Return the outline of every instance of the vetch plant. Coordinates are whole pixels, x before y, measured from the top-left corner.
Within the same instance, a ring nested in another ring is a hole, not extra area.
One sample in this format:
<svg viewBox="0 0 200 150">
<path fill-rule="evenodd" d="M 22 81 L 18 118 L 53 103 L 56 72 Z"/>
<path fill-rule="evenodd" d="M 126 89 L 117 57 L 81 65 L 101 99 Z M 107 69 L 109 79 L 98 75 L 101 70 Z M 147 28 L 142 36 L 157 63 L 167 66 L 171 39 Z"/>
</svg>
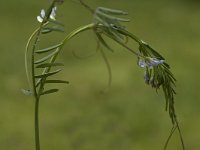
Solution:
<svg viewBox="0 0 200 150">
<path fill-rule="evenodd" d="M 104 47 L 114 53 L 114 51 L 104 37 L 106 37 L 111 39 L 132 53 L 137 58 L 136 64 L 144 70 L 144 82 L 148 85 L 157 90 L 162 89 L 164 93 L 166 102 L 166 109 L 169 113 L 173 126 L 169 136 L 165 144 L 164 149 L 167 149 L 168 142 L 176 129 L 178 130 L 182 144 L 182 149 L 185 150 L 185 148 L 178 121 L 176 116 L 174 104 L 175 86 L 176 79 L 170 71 L 170 67 L 165 58 L 149 45 L 133 34 L 121 23 L 125 22 L 129 22 L 129 19 L 122 18 L 129 13 L 124 11 L 101 7 L 99 7 L 94 10 L 81 0 L 79 0 L 80 4 L 90 11 L 93 18 L 91 23 L 80 27 L 67 34 L 63 40 L 57 43 L 51 44 L 45 48 L 40 48 L 40 44 L 42 41 L 42 34 L 49 34 L 53 32 L 64 32 L 64 24 L 56 20 L 57 7 L 64 2 L 61 0 L 53 0 L 50 6 L 47 10 L 42 9 L 40 14 L 37 16 L 37 20 L 40 24 L 38 28 L 31 35 L 27 43 L 25 53 L 25 65 L 26 73 L 29 85 L 29 89 L 27 90 L 23 89 L 24 94 L 33 96 L 35 100 L 35 142 L 36 150 L 40 150 L 39 125 L 39 103 L 42 96 L 53 93 L 58 92 L 58 88 L 49 89 L 49 84 L 67 84 L 70 82 L 52 78 L 57 74 L 63 70 L 59 68 L 64 66 L 64 64 L 57 61 L 57 58 L 67 42 L 75 36 L 87 30 L 92 30 L 96 37 L 99 47 Z M 110 86 L 112 77 L 110 64 L 102 48 L 98 48 L 103 57 L 108 69 L 109 77 L 108 85 Z M 138 45 L 138 51 L 133 50 L 128 44 L 129 40 L 135 41 Z"/>
</svg>

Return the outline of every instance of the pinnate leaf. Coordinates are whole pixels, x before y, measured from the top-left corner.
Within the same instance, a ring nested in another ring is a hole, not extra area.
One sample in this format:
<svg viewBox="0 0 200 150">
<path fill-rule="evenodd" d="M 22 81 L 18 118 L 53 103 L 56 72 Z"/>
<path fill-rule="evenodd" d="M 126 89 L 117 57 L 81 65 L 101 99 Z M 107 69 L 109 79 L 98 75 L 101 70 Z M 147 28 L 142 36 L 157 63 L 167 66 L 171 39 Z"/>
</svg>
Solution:
<svg viewBox="0 0 200 150">
<path fill-rule="evenodd" d="M 52 89 L 45 91 L 40 94 L 40 95 L 44 95 L 54 93 L 60 91 L 57 89 Z"/>
<path fill-rule="evenodd" d="M 47 60 L 58 53 L 58 50 L 55 50 L 55 51 L 44 57 L 34 62 L 34 64 L 38 64 L 43 62 Z"/>
<path fill-rule="evenodd" d="M 42 68 L 51 67 L 64 66 L 64 64 L 62 63 L 46 63 L 38 65 L 37 64 L 36 68 Z"/>
<path fill-rule="evenodd" d="M 69 81 L 57 80 L 46 80 L 45 83 L 60 83 L 69 84 Z"/>
<path fill-rule="evenodd" d="M 55 49 L 60 47 L 62 44 L 59 44 L 46 48 L 35 51 L 35 53 L 39 53 L 37 54 L 48 52 Z"/>
<path fill-rule="evenodd" d="M 63 69 L 58 69 L 58 70 L 46 73 L 40 75 L 36 75 L 33 77 L 38 78 L 45 78 L 49 76 L 51 76 L 55 74 L 56 74 L 62 70 Z"/>
</svg>

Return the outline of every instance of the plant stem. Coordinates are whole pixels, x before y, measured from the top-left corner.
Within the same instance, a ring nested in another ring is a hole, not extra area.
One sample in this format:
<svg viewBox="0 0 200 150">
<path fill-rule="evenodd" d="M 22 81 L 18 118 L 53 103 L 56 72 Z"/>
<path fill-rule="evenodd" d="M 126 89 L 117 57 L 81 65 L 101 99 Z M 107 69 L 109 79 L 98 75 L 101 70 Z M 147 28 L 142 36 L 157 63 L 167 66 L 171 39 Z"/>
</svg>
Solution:
<svg viewBox="0 0 200 150">
<path fill-rule="evenodd" d="M 41 25 L 39 29 L 38 30 L 35 41 L 34 42 L 32 50 L 32 60 L 31 64 L 32 72 L 31 71 L 32 75 L 32 84 L 33 92 L 35 100 L 35 114 L 34 118 L 36 119 L 34 119 L 35 125 L 35 142 L 36 150 L 40 150 L 39 132 L 39 122 L 38 115 L 39 111 L 38 113 L 39 105 L 39 99 L 36 87 L 35 80 L 35 68 L 34 64 L 35 58 L 34 56 L 37 42 L 38 42 L 39 38 L 42 25 Z"/>
<path fill-rule="evenodd" d="M 95 11 L 90 7 L 89 8 L 89 4 L 88 6 L 87 4 L 82 1 L 84 0 L 79 0 L 81 4 L 93 14 L 94 14 Z"/>
<path fill-rule="evenodd" d="M 40 145 L 39 130 L 39 100 L 40 99 L 36 98 L 35 103 L 35 117 L 34 115 L 35 121 L 35 142 L 36 150 L 40 150 Z"/>
<path fill-rule="evenodd" d="M 41 32 L 42 26 L 46 24 L 44 23 L 42 23 L 37 31 L 36 37 L 33 45 L 32 52 L 32 60 L 31 64 L 32 72 L 31 71 L 32 75 L 32 84 L 33 92 L 35 100 L 35 114 L 34 118 L 36 119 L 34 119 L 35 125 L 35 142 L 36 150 L 40 150 L 40 146 L 39 131 L 39 98 L 36 87 L 35 79 L 34 75 L 35 77 L 35 64 L 34 66 L 35 58 L 35 51 L 37 43 L 39 40 L 39 39 Z"/>
</svg>

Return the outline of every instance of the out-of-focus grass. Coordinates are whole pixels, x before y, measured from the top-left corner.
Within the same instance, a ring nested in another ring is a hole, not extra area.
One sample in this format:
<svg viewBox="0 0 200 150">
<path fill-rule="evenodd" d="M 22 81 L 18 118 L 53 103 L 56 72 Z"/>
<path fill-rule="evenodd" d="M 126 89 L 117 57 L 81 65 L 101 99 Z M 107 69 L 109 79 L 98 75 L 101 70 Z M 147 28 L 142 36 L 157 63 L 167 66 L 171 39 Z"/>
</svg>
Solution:
<svg viewBox="0 0 200 150">
<path fill-rule="evenodd" d="M 44 97 L 41 101 L 40 111 L 41 143 L 42 149 L 47 150 L 129 150 L 163 149 L 162 148 L 171 128 L 170 119 L 164 109 L 165 102 L 161 91 L 158 94 L 143 83 L 143 70 L 137 67 L 135 57 L 117 45 L 113 44 L 116 52 L 112 54 L 107 52 L 112 67 L 113 75 L 113 82 L 110 91 L 104 94 L 100 93 L 107 85 L 107 74 L 105 66 L 99 53 L 94 56 L 87 59 L 77 59 L 72 56 L 72 50 L 82 56 L 86 56 L 95 51 L 96 45 L 91 32 L 87 32 L 69 42 L 59 59 L 65 63 L 64 71 L 60 74 L 60 78 L 65 79 L 70 81 L 70 85 L 61 87 L 62 90 L 57 94 Z M 149 1 L 143 0 L 112 0 L 108 1 L 102 0 L 86 0 L 92 7 L 103 6 L 127 10 L 132 21 L 128 25 L 129 30 L 136 34 L 156 48 L 163 54 L 171 65 L 173 71 L 177 79 L 177 95 L 175 101 L 176 103 L 177 113 L 183 133 L 187 149 L 194 150 L 198 150 L 200 147 L 199 138 L 200 140 L 200 112 L 199 108 L 200 102 L 199 90 L 200 86 L 199 76 L 200 34 L 200 13 L 198 1 L 182 1 L 178 0 L 164 1 L 153 0 Z M 49 1 L 34 1 L 21 0 L 17 1 L 2 1 L 0 6 L 1 14 L 0 12 L 1 21 L 0 28 L 1 32 L 0 41 L 1 56 L 0 63 L 1 74 L 0 95 L 0 149 L 5 150 L 34 150 L 33 123 L 33 110 L 34 100 L 23 95 L 20 91 L 21 87 L 26 89 L 27 85 L 24 68 L 24 56 L 23 54 L 26 40 L 32 31 L 38 25 L 36 18 L 41 9 L 48 6 Z M 84 8 L 70 0 L 66 0 L 65 4 L 59 8 L 59 17 L 66 25 L 66 33 L 80 25 L 84 25 L 92 20 L 90 15 Z M 174 150 L 180 149 L 180 142 L 176 133 L 171 142 L 169 149 Z M 55 39 L 64 37 L 64 35 L 55 34 L 51 41 Z"/>
</svg>

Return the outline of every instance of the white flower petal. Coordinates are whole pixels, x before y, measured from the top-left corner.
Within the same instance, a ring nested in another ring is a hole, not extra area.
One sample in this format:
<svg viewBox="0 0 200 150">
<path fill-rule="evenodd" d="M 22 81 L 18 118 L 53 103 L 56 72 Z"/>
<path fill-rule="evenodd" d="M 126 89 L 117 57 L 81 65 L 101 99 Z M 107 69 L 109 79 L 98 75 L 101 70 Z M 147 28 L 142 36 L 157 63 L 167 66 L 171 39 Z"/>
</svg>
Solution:
<svg viewBox="0 0 200 150">
<path fill-rule="evenodd" d="M 50 15 L 50 18 L 53 20 L 55 20 L 56 13 L 57 7 L 54 7 L 54 9 L 53 7 Z"/>
<path fill-rule="evenodd" d="M 45 11 L 46 10 L 42 9 L 40 14 L 43 19 L 45 16 Z"/>
<path fill-rule="evenodd" d="M 43 18 L 41 16 L 37 16 L 38 23 L 39 21 L 40 23 L 43 22 Z"/>
<path fill-rule="evenodd" d="M 54 15 L 51 14 L 50 17 L 52 20 L 56 20 Z"/>
<path fill-rule="evenodd" d="M 57 9 L 57 7 L 54 7 L 53 10 L 56 11 Z"/>
</svg>

